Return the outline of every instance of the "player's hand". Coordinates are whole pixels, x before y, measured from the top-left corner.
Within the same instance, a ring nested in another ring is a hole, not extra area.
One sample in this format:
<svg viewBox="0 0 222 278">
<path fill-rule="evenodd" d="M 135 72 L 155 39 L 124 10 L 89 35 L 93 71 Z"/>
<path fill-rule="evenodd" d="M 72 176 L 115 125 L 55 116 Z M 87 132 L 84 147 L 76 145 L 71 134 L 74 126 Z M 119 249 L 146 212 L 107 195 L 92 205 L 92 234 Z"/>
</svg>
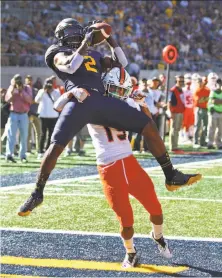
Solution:
<svg viewBox="0 0 222 278">
<path fill-rule="evenodd" d="M 105 21 L 99 20 L 95 20 L 93 21 L 89 21 L 87 25 L 84 29 L 84 33 L 86 34 L 90 28 L 90 27 L 96 23 L 100 23 Z"/>
<path fill-rule="evenodd" d="M 83 103 L 84 100 L 89 96 L 91 95 L 89 93 L 86 89 L 82 88 L 77 88 L 76 90 L 71 92 L 78 101 L 78 102 Z"/>
</svg>

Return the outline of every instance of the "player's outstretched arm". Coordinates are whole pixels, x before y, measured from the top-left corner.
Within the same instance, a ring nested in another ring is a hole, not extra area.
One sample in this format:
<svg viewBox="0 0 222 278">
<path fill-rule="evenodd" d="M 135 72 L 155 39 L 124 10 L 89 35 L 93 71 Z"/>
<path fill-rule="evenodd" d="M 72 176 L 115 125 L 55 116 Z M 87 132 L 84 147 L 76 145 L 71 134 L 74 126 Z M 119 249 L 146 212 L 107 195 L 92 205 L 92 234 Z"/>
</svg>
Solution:
<svg viewBox="0 0 222 278">
<path fill-rule="evenodd" d="M 67 55 L 67 53 L 65 52 L 60 52 L 55 55 L 54 60 L 54 64 L 56 68 L 63 72 L 65 72 L 71 74 L 75 73 L 81 65 L 84 59 L 84 56 L 88 47 L 91 44 L 93 33 L 96 31 L 94 30 L 85 35 L 85 37 L 82 42 L 80 46 L 76 51 L 71 54 Z"/>
<path fill-rule="evenodd" d="M 74 88 L 68 92 L 65 93 L 59 97 L 56 101 L 53 106 L 54 110 L 58 111 L 56 112 L 61 112 L 66 104 L 70 101 L 69 100 L 73 98 L 74 97 L 80 102 L 82 103 L 85 99 L 87 97 L 90 95 L 88 91 L 86 89 L 82 88 Z"/>
<path fill-rule="evenodd" d="M 110 47 L 112 52 L 114 55 L 116 59 L 113 60 L 117 60 L 124 68 L 127 66 L 128 62 L 126 57 L 122 49 L 115 40 L 112 36 L 111 34 L 109 37 L 109 38 L 106 39 Z"/>
</svg>

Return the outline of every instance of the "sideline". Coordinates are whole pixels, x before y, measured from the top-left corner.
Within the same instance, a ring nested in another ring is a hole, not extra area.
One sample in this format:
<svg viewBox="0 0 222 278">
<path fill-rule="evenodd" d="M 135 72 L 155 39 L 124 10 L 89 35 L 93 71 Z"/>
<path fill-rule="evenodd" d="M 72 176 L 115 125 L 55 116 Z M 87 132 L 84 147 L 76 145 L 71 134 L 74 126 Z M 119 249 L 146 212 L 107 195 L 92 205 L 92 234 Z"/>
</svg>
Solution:
<svg viewBox="0 0 222 278">
<path fill-rule="evenodd" d="M 9 228 L 5 227 L 6 228 L 1 227 L 0 230 L 3 231 L 25 232 L 41 233 L 56 234 L 66 234 L 70 235 L 91 236 L 103 236 L 120 237 L 119 233 L 89 232 L 83 231 L 79 231 L 59 230 L 46 229 L 26 228 L 21 228 L 17 227 L 13 228 Z M 216 238 L 192 237 L 174 236 L 170 236 L 166 235 L 163 237 L 174 240 L 194 241 L 203 241 L 218 242 L 222 242 L 222 238 Z M 135 238 L 151 238 L 149 234 L 136 234 L 135 232 Z"/>
<path fill-rule="evenodd" d="M 63 183 L 68 183 L 76 181 L 82 181 L 90 179 L 99 179 L 99 175 L 97 174 L 93 175 L 92 175 L 75 178 L 72 178 L 57 180 L 48 181 L 47 184 L 48 185 Z M 202 165 L 215 163 L 221 165 L 222 163 L 222 159 L 213 159 L 211 160 L 201 161 L 189 162 L 187 163 L 175 164 L 176 167 L 182 167 L 187 166 L 194 165 L 201 168 Z M 2 191 L 6 191 L 24 188 L 28 187 L 35 186 L 35 183 L 31 183 L 27 184 L 23 184 L 17 185 L 12 186 L 0 187 L 0 192 Z M 154 166 L 156 167 L 152 167 L 144 168 L 145 171 L 161 170 L 161 167 L 159 166 Z M 209 168 L 213 167 L 212 166 L 211 164 Z"/>
</svg>

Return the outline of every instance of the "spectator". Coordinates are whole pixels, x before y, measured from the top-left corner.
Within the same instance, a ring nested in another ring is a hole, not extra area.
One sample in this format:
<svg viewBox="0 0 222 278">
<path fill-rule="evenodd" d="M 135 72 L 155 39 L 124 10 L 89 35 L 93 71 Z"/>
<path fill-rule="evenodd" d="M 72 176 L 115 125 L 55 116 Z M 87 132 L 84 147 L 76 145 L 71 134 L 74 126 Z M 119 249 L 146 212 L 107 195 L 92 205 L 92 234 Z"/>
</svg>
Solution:
<svg viewBox="0 0 222 278">
<path fill-rule="evenodd" d="M 191 89 L 191 74 L 185 74 L 184 76 L 185 86 L 183 87 L 184 99 L 185 108 L 184 112 L 183 121 L 183 126 L 184 132 L 183 134 L 184 138 L 183 138 L 185 142 L 186 142 L 193 138 L 193 132 L 194 120 L 193 101 L 193 95 Z"/>
<path fill-rule="evenodd" d="M 221 79 L 218 79 L 216 85 L 216 89 L 211 91 L 210 94 L 208 104 L 208 146 L 207 144 L 208 149 L 214 149 L 214 139 L 215 139 L 217 148 L 222 150 L 222 83 Z M 217 136 L 217 138 L 215 138 L 215 134 L 216 129 L 218 129 Z"/>
<path fill-rule="evenodd" d="M 33 84 L 33 88 L 36 88 L 38 90 L 42 89 L 42 87 L 43 87 L 41 78 L 37 78 L 36 82 Z"/>
<path fill-rule="evenodd" d="M 162 114 L 162 107 L 166 106 L 160 101 L 161 99 L 161 94 L 162 94 L 160 89 L 159 88 L 161 82 L 157 77 L 153 77 L 151 81 L 150 80 L 149 91 L 149 95 L 150 93 L 153 95 L 154 105 L 155 113 L 151 112 L 153 119 L 155 122 L 157 126 L 158 130 L 160 130 L 161 120 L 160 111 Z"/>
<path fill-rule="evenodd" d="M 100 1 L 95 3 L 92 1 L 67 1 L 52 3 L 52 1 L 33 1 L 28 1 L 27 5 L 20 1 L 8 1 L 2 8 L 2 33 L 3 45 L 12 44 L 15 46 L 10 50 L 12 55 L 8 55 L 9 59 L 2 58 L 6 64 L 17 65 L 24 54 L 23 47 L 27 54 L 33 55 L 32 59 L 26 55 L 27 61 L 21 65 L 30 64 L 43 66 L 42 60 L 42 54 L 47 47 L 47 44 L 51 44 L 53 40 L 52 28 L 60 19 L 60 17 L 72 17 L 72 12 L 82 23 L 86 23 L 89 19 L 106 16 L 105 19 L 113 27 L 115 38 L 121 38 L 122 45 L 129 59 L 132 63 L 136 62 L 140 65 L 141 69 L 151 69 L 157 67 L 161 58 L 161 49 L 168 44 L 175 44 L 180 50 L 180 56 L 177 63 L 172 66 L 179 71 L 182 68 L 194 71 L 202 69 L 209 70 L 209 60 L 218 65 L 222 58 L 221 54 L 220 39 L 222 31 L 220 22 L 222 9 L 218 1 L 210 0 L 206 2 L 212 7 L 206 11 L 203 1 L 121 1 L 113 5 L 113 1 Z M 8 12 L 12 6 L 18 8 L 21 12 L 16 13 L 16 17 Z M 32 21 L 24 15 L 23 9 L 28 13 L 35 11 Z M 26 8 L 21 9 L 19 2 Z M 7 18 L 4 14 L 4 10 L 7 10 Z M 149 43 L 152 39 L 152 45 Z M 3 56 L 7 50 L 4 50 Z"/>
<path fill-rule="evenodd" d="M 44 85 L 43 89 L 39 90 L 37 95 L 35 98 L 35 103 L 39 103 L 38 112 L 41 122 L 41 130 L 40 145 L 38 158 L 42 157 L 44 153 L 44 146 L 46 139 L 46 134 L 48 130 L 48 138 L 46 146 L 46 149 L 48 149 L 50 142 L 51 136 L 55 126 L 57 119 L 59 115 L 53 108 L 53 105 L 55 101 L 59 98 L 60 94 L 57 90 L 53 89 L 53 87 L 52 82 L 47 81 Z"/>
<path fill-rule="evenodd" d="M 215 72 L 211 72 L 208 74 L 207 81 L 208 81 L 206 86 L 211 90 L 216 90 L 218 88 L 217 79 L 218 81 L 218 76 Z"/>
<path fill-rule="evenodd" d="M 183 90 L 182 89 L 184 85 L 184 76 L 180 75 L 179 75 L 174 78 L 176 78 L 176 82 L 175 86 L 171 88 L 170 92 L 169 101 L 169 109 L 171 113 L 170 134 L 169 133 L 170 138 L 169 139 L 169 148 L 172 152 L 178 150 L 178 146 L 179 132 L 182 126 L 183 117 L 184 109 L 185 111 Z"/>
<path fill-rule="evenodd" d="M 201 146 L 205 146 L 207 145 L 206 140 L 207 132 L 208 120 L 207 107 L 208 99 L 210 94 L 210 90 L 205 86 L 203 85 L 202 78 L 198 78 L 197 87 L 193 94 L 194 108 L 194 139 L 193 146 L 194 148 L 198 148 Z M 201 136 L 199 141 L 199 134 L 201 130 Z"/>
<path fill-rule="evenodd" d="M 41 128 L 41 123 L 39 118 L 38 117 L 38 105 L 35 101 L 35 98 L 38 92 L 38 90 L 32 86 L 32 77 L 31 75 L 27 75 L 25 79 L 25 84 L 30 87 L 32 94 L 32 100 L 33 98 L 32 105 L 31 103 L 29 114 L 28 112 L 29 118 L 29 126 L 28 135 L 27 148 L 27 152 L 31 153 L 32 146 L 31 142 L 32 128 L 34 129 L 35 137 L 35 143 L 37 152 L 39 151 L 39 147 Z"/>
<path fill-rule="evenodd" d="M 57 85 L 57 81 L 56 76 L 52 75 L 54 76 L 52 76 L 48 79 L 52 82 L 53 86 L 53 89 L 57 90 L 61 93 L 59 94 L 63 94 L 65 91 L 65 90 L 64 86 Z"/>
<path fill-rule="evenodd" d="M 5 98 L 6 102 L 10 102 L 10 111 L 8 127 L 7 133 L 6 154 L 6 160 L 16 163 L 15 159 L 13 157 L 16 140 L 16 133 L 19 128 L 20 134 L 20 156 L 21 162 L 27 162 L 26 155 L 27 146 L 28 130 L 28 114 L 32 100 L 32 95 L 30 87 L 23 85 L 22 78 L 18 73 L 12 78 L 10 87 L 8 89 Z"/>
<path fill-rule="evenodd" d="M 1 97 L 1 140 L 0 145 L 1 155 L 2 153 L 2 143 L 4 140 L 6 136 L 3 135 L 7 132 L 5 132 L 5 128 L 8 120 L 9 114 L 9 109 L 10 105 L 9 103 L 5 101 L 5 97 L 7 90 L 2 88 L 0 89 Z"/>
</svg>

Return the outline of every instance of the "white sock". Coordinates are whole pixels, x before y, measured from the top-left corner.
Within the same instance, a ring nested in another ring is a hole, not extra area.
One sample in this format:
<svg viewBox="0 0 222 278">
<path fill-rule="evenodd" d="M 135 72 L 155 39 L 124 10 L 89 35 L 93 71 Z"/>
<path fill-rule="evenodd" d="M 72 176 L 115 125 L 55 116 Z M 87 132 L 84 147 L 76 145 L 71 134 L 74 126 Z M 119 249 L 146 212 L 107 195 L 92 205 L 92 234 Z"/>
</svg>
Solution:
<svg viewBox="0 0 222 278">
<path fill-rule="evenodd" d="M 125 248 L 127 253 L 136 253 L 136 251 L 134 247 L 133 238 L 134 237 L 130 238 L 132 239 L 126 240 L 122 238 L 123 242 Z"/>
<path fill-rule="evenodd" d="M 163 235 L 163 225 L 156 225 L 152 223 L 153 229 L 153 234 L 155 239 L 160 239 Z"/>
</svg>

